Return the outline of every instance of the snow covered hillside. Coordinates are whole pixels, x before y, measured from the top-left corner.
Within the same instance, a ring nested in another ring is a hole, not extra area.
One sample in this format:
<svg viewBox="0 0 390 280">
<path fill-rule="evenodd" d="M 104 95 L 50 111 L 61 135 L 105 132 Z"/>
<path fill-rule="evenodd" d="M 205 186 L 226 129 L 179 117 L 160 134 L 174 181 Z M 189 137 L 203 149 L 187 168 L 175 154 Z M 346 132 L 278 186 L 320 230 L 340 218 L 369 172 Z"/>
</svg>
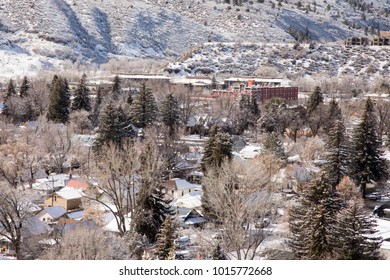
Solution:
<svg viewBox="0 0 390 280">
<path fill-rule="evenodd" d="M 240 42 L 244 41 L 257 42 L 286 43 L 294 42 L 294 33 L 308 30 L 310 38 L 317 41 L 336 41 L 354 35 L 374 34 L 378 29 L 390 30 L 389 11 L 390 5 L 388 0 L 374 0 L 367 4 L 362 0 L 356 0 L 361 6 L 354 6 L 350 0 L 325 0 L 321 1 L 305 0 L 261 1 L 263 0 L 243 1 L 242 6 L 234 6 L 225 0 L 40 0 L 0 0 L 0 65 L 7 66 L 16 55 L 30 57 L 22 60 L 32 60 L 31 63 L 24 64 L 24 68 L 48 68 L 57 60 L 86 61 L 100 63 L 106 62 L 112 57 L 124 55 L 133 58 L 176 58 L 190 50 L 206 42 Z"/>
<path fill-rule="evenodd" d="M 384 76 L 390 76 L 390 47 L 362 46 L 345 46 L 341 43 L 311 44 L 312 45 L 304 44 L 298 45 L 285 43 L 279 44 L 232 43 L 207 43 L 203 47 L 196 50 L 191 55 L 180 61 L 169 64 L 166 70 L 172 74 L 185 75 L 199 75 L 206 74 L 229 75 L 233 74 L 240 75 L 256 75 L 256 70 L 260 67 L 271 67 L 281 74 L 285 73 L 291 77 L 296 76 L 312 75 L 318 73 L 322 73 L 330 76 L 345 75 L 353 75 L 362 77 L 377 74 Z"/>
</svg>

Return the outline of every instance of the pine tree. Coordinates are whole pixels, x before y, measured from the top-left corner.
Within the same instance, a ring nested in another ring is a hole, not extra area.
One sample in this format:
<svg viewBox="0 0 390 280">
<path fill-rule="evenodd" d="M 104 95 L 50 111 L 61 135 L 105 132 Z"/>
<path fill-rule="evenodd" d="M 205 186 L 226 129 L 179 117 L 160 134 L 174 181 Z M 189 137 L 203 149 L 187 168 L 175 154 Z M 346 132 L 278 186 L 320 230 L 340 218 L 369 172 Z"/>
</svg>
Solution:
<svg viewBox="0 0 390 280">
<path fill-rule="evenodd" d="M 4 96 L 3 105 L 3 114 L 8 117 L 10 115 L 9 108 L 7 103 L 10 98 L 14 96 L 16 96 L 16 92 L 14 84 L 12 79 L 10 79 L 8 85 L 7 84 L 7 89 Z"/>
<path fill-rule="evenodd" d="M 30 84 L 26 76 L 25 75 L 22 81 L 22 83 L 20 87 L 20 97 L 27 97 L 29 92 L 30 86 Z"/>
<path fill-rule="evenodd" d="M 99 153 L 101 147 L 109 143 L 113 143 L 119 147 L 121 147 L 124 138 L 127 138 L 135 136 L 134 132 L 128 117 L 120 106 L 119 108 L 114 105 L 114 101 L 110 99 L 105 106 L 100 116 L 99 124 L 99 128 L 97 132 L 97 135 L 94 146 L 94 150 Z"/>
<path fill-rule="evenodd" d="M 47 117 L 50 120 L 57 122 L 67 123 L 69 116 L 70 96 L 69 91 L 69 86 L 67 80 L 63 78 L 59 77 L 55 75 L 53 78 L 51 85 L 49 105 Z"/>
<path fill-rule="evenodd" d="M 172 219 L 169 215 L 165 219 L 164 223 L 162 225 L 160 233 L 157 236 L 156 252 L 159 260 L 167 260 L 172 258 L 172 250 L 173 252 L 175 247 L 174 240 L 175 239 L 174 228 L 172 223 Z"/>
<path fill-rule="evenodd" d="M 326 133 L 328 134 L 331 128 L 336 120 L 340 120 L 342 119 L 342 115 L 341 110 L 337 102 L 333 97 L 329 105 L 328 114 L 324 123 L 324 125 L 323 127 Z"/>
<path fill-rule="evenodd" d="M 227 259 L 221 248 L 219 242 L 216 247 L 214 249 L 212 259 L 215 260 L 225 260 Z"/>
<path fill-rule="evenodd" d="M 276 157 L 280 159 L 285 160 L 287 159 L 287 157 L 284 150 L 282 142 L 279 138 L 277 134 L 273 132 L 268 134 L 267 135 L 263 144 L 265 151 L 275 155 Z"/>
<path fill-rule="evenodd" d="M 340 212 L 338 216 L 337 222 L 333 230 L 332 241 L 335 244 L 334 249 L 336 259 L 347 260 L 377 260 L 382 259 L 380 252 L 380 247 L 383 240 L 379 237 L 373 237 L 373 234 L 378 233 L 375 228 L 376 224 L 375 222 L 364 209 L 360 202 L 355 200 L 351 200 L 348 207 Z"/>
<path fill-rule="evenodd" d="M 131 119 L 134 124 L 139 128 L 144 128 L 152 123 L 157 120 L 158 114 L 158 108 L 154 97 L 151 89 L 147 88 L 145 84 L 142 84 L 140 88 L 135 97 L 131 106 Z"/>
<path fill-rule="evenodd" d="M 323 175 L 321 178 L 315 180 L 310 183 L 308 187 L 303 193 L 297 204 L 292 207 L 289 212 L 289 225 L 291 236 L 287 243 L 297 259 L 329 259 L 333 257 L 334 246 L 331 241 L 332 227 L 335 222 L 335 218 L 338 212 L 344 207 L 343 203 L 337 194 L 332 190 L 332 186 L 327 182 Z"/>
<path fill-rule="evenodd" d="M 112 95 L 114 99 L 119 99 L 117 98 L 121 95 L 122 91 L 121 85 L 121 81 L 118 75 L 117 74 L 114 78 L 113 82 Z"/>
<path fill-rule="evenodd" d="M 155 150 L 150 143 L 147 143 L 144 148 L 140 156 L 140 162 L 141 164 L 139 174 L 138 185 L 139 191 L 137 194 L 137 207 L 138 211 L 136 211 L 134 221 L 134 227 L 136 232 L 147 237 L 150 242 L 155 242 L 162 225 L 167 217 L 173 214 L 173 211 L 169 205 L 171 201 L 165 198 L 164 187 L 161 182 L 162 176 L 162 172 L 161 168 L 155 166 L 158 160 L 154 154 Z"/>
<path fill-rule="evenodd" d="M 232 141 L 230 135 L 227 133 L 221 132 L 220 133 L 215 125 L 211 133 L 208 141 L 206 144 L 201 164 L 204 171 L 211 167 L 217 167 L 221 166 L 222 162 L 225 160 L 230 160 L 232 157 Z"/>
<path fill-rule="evenodd" d="M 76 111 L 80 110 L 91 111 L 90 94 L 89 88 L 86 85 L 86 75 L 84 74 L 81 79 L 79 84 L 75 92 L 74 97 L 71 108 L 72 111 Z"/>
<path fill-rule="evenodd" d="M 95 101 L 92 112 L 91 116 L 91 120 L 94 127 L 98 126 L 99 124 L 100 107 L 101 107 L 103 97 L 102 95 L 102 91 L 101 87 L 98 87 L 97 89 Z"/>
<path fill-rule="evenodd" d="M 179 103 L 176 97 L 172 94 L 168 94 L 162 102 L 161 107 L 161 115 L 162 121 L 169 129 L 169 136 L 173 136 L 178 126 L 179 127 L 181 123 L 181 114 L 179 106 Z"/>
<path fill-rule="evenodd" d="M 307 111 L 307 112 L 309 115 L 313 112 L 314 112 L 317 107 L 322 103 L 323 103 L 323 95 L 319 86 L 316 86 L 313 93 L 311 95 L 306 105 Z"/>
<path fill-rule="evenodd" d="M 345 128 L 341 120 L 335 120 L 332 126 L 329 131 L 329 135 L 325 145 L 326 149 L 325 159 L 326 161 L 323 166 L 323 170 L 327 179 L 334 188 L 340 183 L 344 176 L 347 176 L 349 161 L 349 153 L 347 143 L 345 137 Z"/>
<path fill-rule="evenodd" d="M 387 179 L 388 175 L 386 163 L 382 156 L 381 143 L 379 140 L 377 129 L 378 126 L 373 102 L 368 97 L 361 121 L 355 128 L 353 132 L 352 147 L 352 152 L 350 168 L 349 172 L 351 177 L 360 188 L 363 198 L 365 198 L 367 184 L 374 182 L 378 182 Z"/>
</svg>

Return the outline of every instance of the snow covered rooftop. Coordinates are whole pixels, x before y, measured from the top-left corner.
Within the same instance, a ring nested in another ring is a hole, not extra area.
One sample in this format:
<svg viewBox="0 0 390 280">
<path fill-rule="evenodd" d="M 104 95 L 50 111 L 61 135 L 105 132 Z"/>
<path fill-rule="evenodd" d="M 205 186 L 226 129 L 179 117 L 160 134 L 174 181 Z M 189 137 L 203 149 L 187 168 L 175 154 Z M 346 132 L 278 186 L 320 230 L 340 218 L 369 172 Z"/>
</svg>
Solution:
<svg viewBox="0 0 390 280">
<path fill-rule="evenodd" d="M 238 153 L 245 159 L 253 159 L 261 153 L 262 149 L 263 149 L 261 144 L 249 144 Z"/>
<path fill-rule="evenodd" d="M 182 207 L 191 209 L 202 206 L 201 205 L 201 201 L 202 193 L 201 191 L 196 191 L 189 193 L 175 200 L 171 203 L 171 205 L 179 207 Z"/>
<path fill-rule="evenodd" d="M 83 193 L 80 191 L 75 189 L 69 188 L 66 187 L 55 193 L 65 199 L 70 200 L 75 199 L 79 199 L 83 197 Z"/>
</svg>

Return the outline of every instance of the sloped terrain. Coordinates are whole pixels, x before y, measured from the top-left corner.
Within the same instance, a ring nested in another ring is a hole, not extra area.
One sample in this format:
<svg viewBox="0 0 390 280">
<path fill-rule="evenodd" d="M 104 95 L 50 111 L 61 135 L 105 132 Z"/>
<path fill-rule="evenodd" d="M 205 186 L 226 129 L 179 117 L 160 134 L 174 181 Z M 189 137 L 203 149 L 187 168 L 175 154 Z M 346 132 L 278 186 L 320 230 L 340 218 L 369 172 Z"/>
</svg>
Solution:
<svg viewBox="0 0 390 280">
<path fill-rule="evenodd" d="M 195 49 L 207 42 L 240 42 L 293 43 L 297 33 L 304 32 L 312 40 L 325 42 L 341 40 L 353 35 L 374 34 L 378 29 L 390 30 L 390 23 L 388 11 L 390 7 L 389 1 L 377 0 L 363 9 L 350 3 L 352 0 L 326 0 L 317 2 L 310 0 L 286 0 L 274 2 L 270 1 L 243 1 L 242 6 L 234 6 L 224 2 L 233 2 L 222 0 L 119 0 L 114 1 L 104 0 L 26 0 L 20 1 L 0 0 L 0 65 L 7 67 L 9 58 L 21 53 L 35 62 L 26 66 L 34 68 L 47 67 L 59 60 L 90 62 L 99 64 L 106 62 L 112 57 L 123 55 L 132 58 L 171 58 L 176 59 L 190 50 Z M 361 4 L 364 0 L 353 0 Z"/>
<path fill-rule="evenodd" d="M 228 76 L 232 74 L 241 75 L 255 75 L 258 68 L 263 67 L 271 67 L 275 69 L 280 73 L 284 73 L 291 76 L 297 76 L 312 75 L 318 73 L 323 73 L 331 76 L 346 75 L 353 75 L 362 77 L 377 74 L 384 76 L 390 76 L 390 47 L 362 46 L 345 46 L 341 43 L 332 43 L 304 44 L 300 45 L 292 44 L 276 44 L 234 43 L 207 43 L 201 48 L 193 52 L 192 55 L 181 61 L 171 63 L 165 68 L 169 73 L 179 75 L 210 75 Z"/>
</svg>

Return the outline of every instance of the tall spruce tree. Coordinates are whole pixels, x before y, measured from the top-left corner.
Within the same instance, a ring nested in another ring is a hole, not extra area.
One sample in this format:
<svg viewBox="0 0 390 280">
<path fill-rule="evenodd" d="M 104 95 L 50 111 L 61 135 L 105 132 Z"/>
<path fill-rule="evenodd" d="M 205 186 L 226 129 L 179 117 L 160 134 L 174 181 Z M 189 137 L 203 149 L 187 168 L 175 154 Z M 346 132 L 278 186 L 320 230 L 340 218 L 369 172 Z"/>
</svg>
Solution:
<svg viewBox="0 0 390 280">
<path fill-rule="evenodd" d="M 139 178 L 137 179 L 139 190 L 137 194 L 137 211 L 135 212 L 134 225 L 136 232 L 147 237 L 150 242 L 155 242 L 162 225 L 167 217 L 174 213 L 169 204 L 172 201 L 165 199 L 164 185 L 161 183 L 163 170 L 160 168 L 163 166 L 158 166 L 158 155 L 156 155 L 156 147 L 153 147 L 151 143 L 146 143 L 140 156 L 140 161 L 141 165 L 138 174 Z"/>
<path fill-rule="evenodd" d="M 273 132 L 268 134 L 267 135 L 263 144 L 265 152 L 268 152 L 275 155 L 278 158 L 284 160 L 288 159 L 284 150 L 282 142 L 279 138 L 277 133 Z"/>
<path fill-rule="evenodd" d="M 225 160 L 230 160 L 232 157 L 232 140 L 229 134 L 224 132 L 220 132 L 216 126 L 212 127 L 209 139 L 206 144 L 202 159 L 202 163 L 201 163 L 203 171 L 206 171 L 210 167 L 217 167 L 221 166 L 222 162 Z"/>
<path fill-rule="evenodd" d="M 326 150 L 325 157 L 325 162 L 323 166 L 323 170 L 327 179 L 335 191 L 335 187 L 340 183 L 344 176 L 347 176 L 350 157 L 349 159 L 350 155 L 345 134 L 345 128 L 341 120 L 334 120 L 333 125 L 330 129 L 328 138 L 325 145 Z"/>
<path fill-rule="evenodd" d="M 124 112 L 121 107 L 115 106 L 114 101 L 110 99 L 107 102 L 103 110 L 100 115 L 99 126 L 94 146 L 94 151 L 99 152 L 102 147 L 108 143 L 112 143 L 120 147 L 123 143 L 123 139 L 135 136 L 135 132 L 134 132 L 128 117 Z"/>
<path fill-rule="evenodd" d="M 319 86 L 316 86 L 307 103 L 306 106 L 307 111 L 308 115 L 312 114 L 318 106 L 322 103 L 323 103 L 323 95 Z"/>
<path fill-rule="evenodd" d="M 55 75 L 52 80 L 50 92 L 48 112 L 47 115 L 48 119 L 57 122 L 67 123 L 69 116 L 70 97 L 68 81 L 64 78 L 59 77 Z"/>
<path fill-rule="evenodd" d="M 29 82 L 26 76 L 24 76 L 24 77 L 21 84 L 20 89 L 20 97 L 26 97 L 28 96 L 30 87 L 31 87 Z"/>
<path fill-rule="evenodd" d="M 298 201 L 298 203 L 291 208 L 289 212 L 289 219 L 288 221 L 291 235 L 287 243 L 292 250 L 297 259 L 331 259 L 334 254 L 334 246 L 331 240 L 333 234 L 332 229 L 338 212 L 344 207 L 343 203 L 337 194 L 332 190 L 332 186 L 327 182 L 323 175 L 319 178 L 311 182 Z"/>
<path fill-rule="evenodd" d="M 14 84 L 12 79 L 10 79 L 8 83 L 6 91 L 4 96 L 3 105 L 3 111 L 2 111 L 5 116 L 9 116 L 10 114 L 9 108 L 8 105 L 8 101 L 11 97 L 16 96 L 16 92 Z"/>
<path fill-rule="evenodd" d="M 327 114 L 323 127 L 326 133 L 328 134 L 331 128 L 336 120 L 340 120 L 342 119 L 342 115 L 341 110 L 335 98 L 332 98 L 332 99 L 329 104 L 329 108 Z"/>
<path fill-rule="evenodd" d="M 120 96 L 122 92 L 121 81 L 118 75 L 117 75 L 114 77 L 113 84 L 112 92 L 111 92 L 114 99 L 118 99 L 119 95 Z"/>
<path fill-rule="evenodd" d="M 381 143 L 379 140 L 377 129 L 378 128 L 374 105 L 369 97 L 366 102 L 365 107 L 361 121 L 355 128 L 353 132 L 352 147 L 352 154 L 349 175 L 360 188 L 363 198 L 365 198 L 367 184 L 384 180 L 388 178 L 388 173 L 386 163 L 382 157 L 383 153 L 381 149 Z"/>
<path fill-rule="evenodd" d="M 375 220 L 368 215 L 370 214 L 366 212 L 360 202 L 354 199 L 349 202 L 348 207 L 342 210 L 337 217 L 337 222 L 334 227 L 331 241 L 335 244 L 334 248 L 335 258 L 343 260 L 375 260 L 382 259 L 380 252 L 380 248 L 382 241 L 382 237 L 374 237 L 373 235 L 377 233 Z"/>
<path fill-rule="evenodd" d="M 91 116 L 90 116 L 92 123 L 93 126 L 96 127 L 99 125 L 99 120 L 100 110 L 103 98 L 102 88 L 100 87 L 98 87 L 96 92 L 96 96 L 92 112 Z"/>
<path fill-rule="evenodd" d="M 169 130 L 169 136 L 173 136 L 178 127 L 180 126 L 181 122 L 181 112 L 179 107 L 179 103 L 177 99 L 174 95 L 170 93 L 170 94 L 166 95 L 165 99 L 162 101 L 161 108 L 161 117 L 162 121 Z"/>
<path fill-rule="evenodd" d="M 83 110 L 87 111 L 91 111 L 90 94 L 90 90 L 89 89 L 86 85 L 86 75 L 84 74 L 81 79 L 79 84 L 74 94 L 74 98 L 72 102 L 71 109 L 73 111 Z"/>
<path fill-rule="evenodd" d="M 133 124 L 140 128 L 144 128 L 156 121 L 158 116 L 158 108 L 155 99 L 151 90 L 145 86 L 144 82 L 139 89 L 135 97 L 131 106 L 131 110 L 130 114 Z"/>
<path fill-rule="evenodd" d="M 156 253 L 159 260 L 167 260 L 174 259 L 174 254 L 175 246 L 174 242 L 175 238 L 175 232 L 173 224 L 172 219 L 169 215 L 165 219 L 164 223 L 162 225 L 160 233 L 157 236 Z"/>
</svg>

